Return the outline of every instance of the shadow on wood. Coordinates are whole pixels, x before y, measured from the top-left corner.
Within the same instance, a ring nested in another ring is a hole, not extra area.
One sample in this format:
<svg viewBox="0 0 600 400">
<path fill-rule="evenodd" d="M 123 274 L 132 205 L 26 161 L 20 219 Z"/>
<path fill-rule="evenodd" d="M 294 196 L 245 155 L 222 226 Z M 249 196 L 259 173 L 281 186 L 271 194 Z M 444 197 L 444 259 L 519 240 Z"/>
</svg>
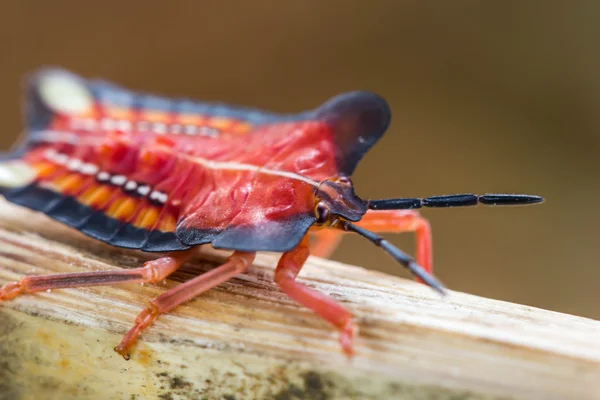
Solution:
<svg viewBox="0 0 600 400">
<path fill-rule="evenodd" d="M 206 249 L 170 280 L 160 285 L 136 285 L 62 290 L 25 296 L 0 305 L 0 399 L 246 399 L 481 399 L 486 398 L 551 399 L 560 398 L 591 399 L 600 394 L 600 322 L 454 292 L 444 299 L 420 284 L 351 266 L 311 257 L 299 278 L 306 284 L 339 300 L 354 313 L 359 329 L 355 358 L 349 362 L 340 350 L 335 333 L 327 324 L 283 295 L 271 281 L 277 255 L 260 254 L 250 272 L 216 288 L 157 320 L 144 334 L 128 363 L 112 350 L 149 299 L 223 261 L 226 253 Z M 136 267 L 153 255 L 110 248 L 87 238 L 39 215 L 1 201 L 0 206 L 0 285 L 27 275 Z"/>
</svg>

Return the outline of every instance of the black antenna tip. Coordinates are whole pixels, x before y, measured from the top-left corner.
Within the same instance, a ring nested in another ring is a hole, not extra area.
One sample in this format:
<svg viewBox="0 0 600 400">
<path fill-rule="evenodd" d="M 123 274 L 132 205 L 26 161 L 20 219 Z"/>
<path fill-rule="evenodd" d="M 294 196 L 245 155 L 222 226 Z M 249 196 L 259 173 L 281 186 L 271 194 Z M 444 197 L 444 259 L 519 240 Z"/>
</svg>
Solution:
<svg viewBox="0 0 600 400">
<path fill-rule="evenodd" d="M 544 202 L 544 198 L 537 196 L 533 195 L 513 194 L 486 194 L 479 197 L 479 202 L 483 204 L 500 206 L 501 205 L 524 205 L 535 204 Z"/>
<path fill-rule="evenodd" d="M 343 226 L 345 230 L 357 233 L 381 248 L 389 254 L 394 259 L 405 267 L 414 275 L 441 295 L 446 296 L 446 289 L 435 277 L 420 266 L 409 256 L 383 238 L 374 233 L 360 227 L 349 222 L 345 222 Z"/>
<path fill-rule="evenodd" d="M 421 266 L 413 262 L 408 268 L 411 272 L 439 294 L 444 298 L 447 294 L 447 290 L 445 286 L 440 282 L 431 274 L 427 273 Z"/>
<path fill-rule="evenodd" d="M 478 204 L 491 205 L 491 206 L 528 205 L 541 203 L 545 200 L 541 196 L 518 194 L 485 194 L 480 196 L 470 193 L 465 194 L 457 194 L 427 197 L 422 199 L 418 198 L 404 198 L 373 200 L 369 201 L 368 208 L 374 210 L 388 210 L 417 209 L 423 207 L 440 208 L 474 206 Z"/>
</svg>

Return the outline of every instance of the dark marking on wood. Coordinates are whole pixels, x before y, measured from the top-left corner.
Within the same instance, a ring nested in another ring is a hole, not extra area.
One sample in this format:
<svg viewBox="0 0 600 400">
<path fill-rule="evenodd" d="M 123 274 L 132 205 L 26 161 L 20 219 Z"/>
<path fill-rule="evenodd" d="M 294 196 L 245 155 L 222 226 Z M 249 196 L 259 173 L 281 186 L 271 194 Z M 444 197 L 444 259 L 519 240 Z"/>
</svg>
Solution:
<svg viewBox="0 0 600 400">
<path fill-rule="evenodd" d="M 7 340 L 10 333 L 17 329 L 18 323 L 6 313 L 0 312 L 0 400 L 9 400 L 21 398 L 19 386 L 16 383 L 15 376 L 19 374 L 18 367 L 19 354 L 11 341 Z"/>
<path fill-rule="evenodd" d="M 191 388 L 192 384 L 191 383 L 184 380 L 183 379 L 183 378 L 179 376 L 176 376 L 170 379 L 170 388 L 172 389 Z"/>
<path fill-rule="evenodd" d="M 287 387 L 275 394 L 274 399 L 279 400 L 329 400 L 334 398 L 335 386 L 332 382 L 323 375 L 314 371 L 308 371 L 300 375 L 302 376 L 303 382 L 303 388 L 293 383 L 289 383 Z"/>
</svg>

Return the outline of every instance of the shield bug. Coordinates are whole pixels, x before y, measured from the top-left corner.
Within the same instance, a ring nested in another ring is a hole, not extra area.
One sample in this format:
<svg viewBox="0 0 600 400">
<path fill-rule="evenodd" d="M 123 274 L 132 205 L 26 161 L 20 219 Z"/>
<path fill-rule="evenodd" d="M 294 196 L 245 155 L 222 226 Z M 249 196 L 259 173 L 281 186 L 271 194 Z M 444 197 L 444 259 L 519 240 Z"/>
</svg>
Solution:
<svg viewBox="0 0 600 400">
<path fill-rule="evenodd" d="M 174 288 L 151 301 L 115 350 L 126 358 L 140 333 L 162 314 L 249 269 L 257 251 L 283 252 L 273 276 L 281 290 L 331 323 L 340 333 L 339 339 L 344 352 L 351 355 L 354 327 L 351 314 L 338 303 L 295 280 L 309 254 L 327 256 L 346 232 L 356 233 L 383 249 L 424 283 L 443 295 L 444 287 L 432 276 L 430 224 L 414 210 L 423 207 L 449 207 L 481 204 L 512 205 L 542 202 L 538 196 L 491 194 L 480 196 L 469 194 L 419 198 L 405 198 L 364 201 L 356 195 L 350 177 L 363 155 L 378 141 L 390 124 L 390 109 L 384 99 L 370 92 L 354 92 L 338 95 L 318 108 L 291 116 L 226 105 L 165 98 L 134 92 L 103 81 L 83 79 L 65 70 L 43 70 L 29 78 L 25 94 L 26 138 L 17 150 L 5 156 L 0 167 L 0 190 L 8 201 L 36 210 L 109 245 L 168 254 L 135 269 L 28 277 L 0 288 L 0 300 L 9 300 L 23 294 L 52 289 L 121 283 L 156 283 L 180 268 L 193 253 L 195 246 L 205 244 L 234 251 L 223 265 Z M 376 233 L 381 232 L 415 232 L 417 237 L 416 262 Z"/>
</svg>

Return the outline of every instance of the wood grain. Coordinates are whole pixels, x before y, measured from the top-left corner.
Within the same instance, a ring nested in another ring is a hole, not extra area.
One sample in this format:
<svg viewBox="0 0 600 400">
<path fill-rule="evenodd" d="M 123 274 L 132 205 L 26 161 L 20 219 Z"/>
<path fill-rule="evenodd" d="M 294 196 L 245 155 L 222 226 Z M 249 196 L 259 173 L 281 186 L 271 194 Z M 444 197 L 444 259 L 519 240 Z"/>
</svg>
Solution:
<svg viewBox="0 0 600 400">
<path fill-rule="evenodd" d="M 221 263 L 226 253 L 204 248 L 196 258 L 168 281 L 159 285 L 120 285 L 112 287 L 61 290 L 25 296 L 0 305 L 0 399 L 291 399 L 600 399 L 600 322 L 455 292 L 442 299 L 427 288 L 413 282 L 360 268 L 312 257 L 300 276 L 304 283 L 339 300 L 352 311 L 360 328 L 354 360 L 349 360 L 340 352 L 335 333 L 327 324 L 286 297 L 271 281 L 277 254 L 260 254 L 249 274 L 242 275 L 160 318 L 144 335 L 128 363 L 112 351 L 146 302 L 169 288 Z M 153 255 L 114 249 L 91 240 L 43 216 L 0 201 L 0 285 L 27 275 L 136 267 Z"/>
</svg>

